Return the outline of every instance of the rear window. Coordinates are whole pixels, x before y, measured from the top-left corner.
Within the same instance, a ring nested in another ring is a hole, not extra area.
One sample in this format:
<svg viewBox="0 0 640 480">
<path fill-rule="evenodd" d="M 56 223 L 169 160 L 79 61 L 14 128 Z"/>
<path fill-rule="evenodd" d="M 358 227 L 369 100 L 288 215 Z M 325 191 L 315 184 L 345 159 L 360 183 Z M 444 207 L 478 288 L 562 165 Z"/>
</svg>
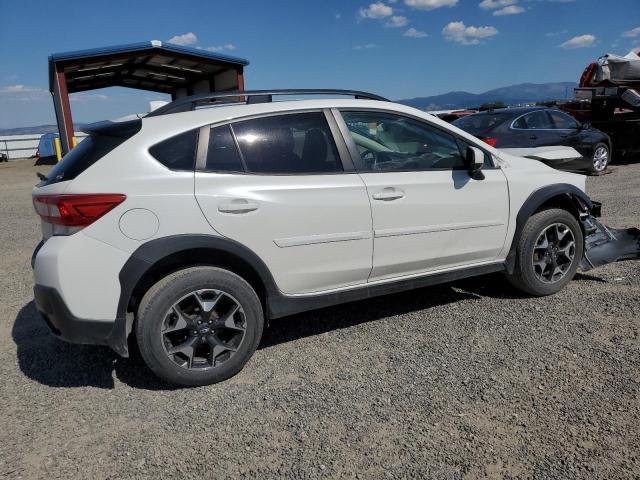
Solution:
<svg viewBox="0 0 640 480">
<path fill-rule="evenodd" d="M 512 114 L 506 113 L 481 113 L 477 114 L 473 114 L 459 119 L 452 122 L 452 124 L 461 129 L 473 134 L 477 134 L 486 132 L 496 127 L 501 124 L 512 116 Z"/>
<path fill-rule="evenodd" d="M 47 174 L 47 180 L 43 181 L 39 186 L 44 186 L 74 179 L 115 148 L 126 140 L 125 138 L 114 137 L 101 135 L 91 135 L 83 140 L 74 148 L 62 158 L 51 171 Z"/>
<path fill-rule="evenodd" d="M 193 171 L 195 167 L 195 157 L 197 144 L 198 134 L 197 130 L 191 130 L 167 139 L 153 146 L 149 149 L 149 153 L 163 165 L 171 170 L 184 171 Z"/>
</svg>

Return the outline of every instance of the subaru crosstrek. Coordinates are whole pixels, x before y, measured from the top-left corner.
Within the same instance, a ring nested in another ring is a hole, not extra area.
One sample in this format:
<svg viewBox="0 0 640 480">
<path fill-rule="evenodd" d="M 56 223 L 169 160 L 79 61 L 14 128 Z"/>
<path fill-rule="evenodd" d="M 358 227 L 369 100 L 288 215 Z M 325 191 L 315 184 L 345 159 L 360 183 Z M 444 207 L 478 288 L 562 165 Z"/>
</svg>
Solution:
<svg viewBox="0 0 640 480">
<path fill-rule="evenodd" d="M 539 162 L 504 154 L 469 134 L 426 113 L 361 91 L 245 91 L 181 98 L 136 121 L 103 122 L 86 127 L 90 136 L 65 156 L 33 190 L 34 207 L 41 219 L 43 239 L 33 254 L 36 305 L 54 334 L 72 343 L 107 345 L 124 357 L 129 355 L 128 339 L 135 340 L 149 368 L 165 381 L 188 386 L 215 383 L 236 374 L 255 352 L 267 320 L 312 309 L 492 272 L 503 271 L 514 286 L 534 296 L 557 293 L 571 280 L 578 268 L 589 269 L 608 262 L 638 257 L 640 230 L 611 230 L 596 221 L 601 206 L 585 195 L 585 176 L 557 171 Z M 303 100 L 271 101 L 276 94 L 305 95 Z"/>
</svg>

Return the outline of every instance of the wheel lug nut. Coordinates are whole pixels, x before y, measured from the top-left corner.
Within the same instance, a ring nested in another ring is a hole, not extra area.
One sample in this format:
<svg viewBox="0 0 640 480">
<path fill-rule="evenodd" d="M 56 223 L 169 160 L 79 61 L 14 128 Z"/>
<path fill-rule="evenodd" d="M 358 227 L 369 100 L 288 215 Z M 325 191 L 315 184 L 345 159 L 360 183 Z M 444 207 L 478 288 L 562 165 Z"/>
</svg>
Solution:
<svg viewBox="0 0 640 480">
<path fill-rule="evenodd" d="M 202 320 L 201 322 L 199 319 L 198 324 L 202 324 Z"/>
</svg>

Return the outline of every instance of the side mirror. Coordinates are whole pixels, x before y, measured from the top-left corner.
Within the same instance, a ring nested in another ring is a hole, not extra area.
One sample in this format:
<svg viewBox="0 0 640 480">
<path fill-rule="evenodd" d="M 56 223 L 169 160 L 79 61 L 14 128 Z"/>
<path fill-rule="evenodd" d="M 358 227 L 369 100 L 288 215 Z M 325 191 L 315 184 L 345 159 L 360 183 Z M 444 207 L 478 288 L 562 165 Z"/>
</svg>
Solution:
<svg viewBox="0 0 640 480">
<path fill-rule="evenodd" d="M 591 126 L 590 122 L 586 121 L 580 125 L 579 131 L 580 130 L 587 130 L 591 128 Z"/>
<path fill-rule="evenodd" d="M 466 166 L 470 177 L 476 180 L 483 180 L 485 177 L 481 170 L 484 164 L 484 152 L 478 148 L 474 147 L 468 146 L 466 152 Z"/>
</svg>

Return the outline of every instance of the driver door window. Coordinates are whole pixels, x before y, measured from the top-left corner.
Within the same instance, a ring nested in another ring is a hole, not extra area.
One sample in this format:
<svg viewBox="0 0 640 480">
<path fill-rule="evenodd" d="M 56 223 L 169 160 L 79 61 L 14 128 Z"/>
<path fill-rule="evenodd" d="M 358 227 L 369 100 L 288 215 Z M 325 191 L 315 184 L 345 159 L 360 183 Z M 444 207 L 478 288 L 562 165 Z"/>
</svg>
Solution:
<svg viewBox="0 0 640 480">
<path fill-rule="evenodd" d="M 342 116 L 361 156 L 355 168 L 361 172 L 390 171 L 417 171 L 443 169 L 465 169 L 464 160 L 455 138 L 451 135 L 421 122 L 402 116 L 378 112 L 342 112 Z"/>
</svg>

